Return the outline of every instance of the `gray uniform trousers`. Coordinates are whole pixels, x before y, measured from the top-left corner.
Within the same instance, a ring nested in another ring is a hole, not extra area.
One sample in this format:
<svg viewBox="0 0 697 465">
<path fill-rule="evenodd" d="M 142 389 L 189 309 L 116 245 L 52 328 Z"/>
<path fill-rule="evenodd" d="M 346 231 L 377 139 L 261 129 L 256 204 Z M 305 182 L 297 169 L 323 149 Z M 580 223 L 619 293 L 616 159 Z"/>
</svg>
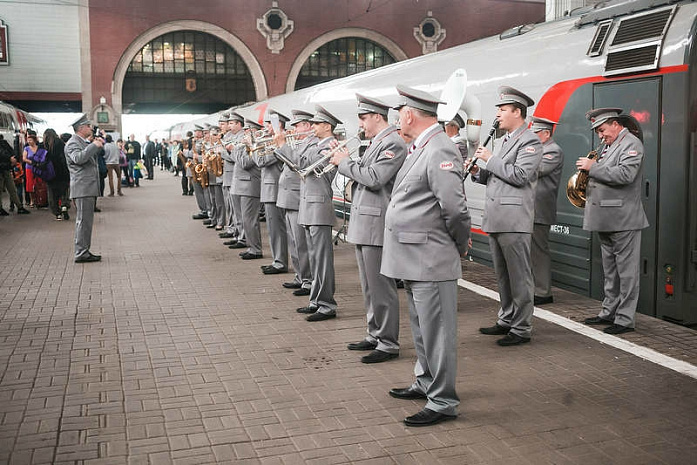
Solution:
<svg viewBox="0 0 697 465">
<path fill-rule="evenodd" d="M 273 259 L 272 266 L 278 269 L 288 269 L 288 235 L 285 218 L 282 208 L 277 207 L 275 203 L 265 202 L 265 211 L 270 247 Z"/>
<path fill-rule="evenodd" d="M 260 206 L 260 198 L 256 197 L 243 196 L 240 196 L 241 209 L 243 221 L 243 226 L 246 243 L 248 247 L 247 252 L 258 254 L 262 254 L 262 248 L 260 228 L 259 218 Z"/>
<path fill-rule="evenodd" d="M 641 230 L 629 230 L 631 231 L 607 232 L 598 232 L 600 241 L 604 274 L 604 298 L 599 316 L 604 319 L 611 320 L 616 324 L 633 328 L 635 324 L 635 315 L 638 302 L 640 285 L 640 264 Z"/>
<path fill-rule="evenodd" d="M 531 233 L 490 233 L 489 238 L 491 252 L 497 278 L 501 307 L 498 314 L 498 324 L 503 327 L 510 328 L 510 332 L 522 337 L 531 337 L 532 326 L 534 281 L 533 280 L 530 256 L 531 240 Z"/>
<path fill-rule="evenodd" d="M 212 219 L 212 223 L 218 227 L 223 227 L 225 222 L 225 205 L 223 192 L 222 185 L 218 184 L 214 185 L 210 185 L 208 189 L 210 193 L 211 198 L 213 207 L 212 209 L 213 213 Z"/>
<path fill-rule="evenodd" d="M 192 181 L 194 187 L 194 191 L 196 202 L 200 212 L 204 212 L 208 213 L 209 208 L 207 203 L 205 193 L 204 195 L 204 190 L 200 184 Z"/>
<path fill-rule="evenodd" d="M 532 268 L 534 283 L 534 295 L 541 297 L 552 297 L 551 282 L 551 260 L 549 248 L 549 237 L 550 225 L 535 223 L 532 236 L 531 255 Z"/>
<path fill-rule="evenodd" d="M 356 245 L 356 254 L 361 284 L 367 316 L 367 334 L 366 340 L 377 345 L 376 349 L 388 353 L 399 353 L 398 339 L 399 335 L 399 303 L 395 279 L 380 274 L 383 246 Z"/>
<path fill-rule="evenodd" d="M 214 225 L 217 212 L 215 202 L 212 194 L 213 190 L 211 185 L 207 186 L 209 187 L 203 189 L 203 191 L 207 208 L 207 212 L 209 217 Z"/>
<path fill-rule="evenodd" d="M 283 209 L 286 223 L 288 238 L 288 244 L 290 251 L 291 262 L 295 273 L 294 282 L 301 285 L 303 289 L 311 289 L 312 285 L 312 276 L 309 258 L 307 241 L 304 227 L 298 224 L 298 210 Z"/>
<path fill-rule="evenodd" d="M 335 314 L 338 307 L 334 298 L 335 286 L 334 259 L 332 239 L 332 227 L 328 225 L 312 225 L 310 226 L 304 226 L 309 253 L 310 264 L 313 276 L 313 280 L 311 290 L 309 307 L 316 308 L 318 312 L 328 314 Z"/>
<path fill-rule="evenodd" d="M 242 208 L 241 196 L 236 194 L 230 194 L 232 207 L 234 214 L 234 227 L 237 231 L 237 240 L 241 242 L 246 242 L 244 231 Z"/>
<path fill-rule="evenodd" d="M 457 415 L 456 409 L 459 404 L 459 398 L 455 390 L 457 366 L 457 280 L 432 282 L 412 281 L 405 280 L 405 287 L 411 325 L 417 359 L 414 370 L 416 379 L 412 386 L 413 390 L 425 394 L 428 398 L 425 408 L 448 415 Z"/>
<path fill-rule="evenodd" d="M 76 206 L 75 235 L 75 259 L 89 255 L 90 251 L 94 216 L 94 211 L 96 203 L 96 197 L 81 197 L 73 199 Z"/>
<path fill-rule="evenodd" d="M 230 186 L 223 186 L 222 189 L 224 203 L 225 209 L 225 214 L 224 231 L 231 234 L 234 233 L 235 226 L 234 209 L 233 211 L 232 197 L 230 193 Z"/>
</svg>

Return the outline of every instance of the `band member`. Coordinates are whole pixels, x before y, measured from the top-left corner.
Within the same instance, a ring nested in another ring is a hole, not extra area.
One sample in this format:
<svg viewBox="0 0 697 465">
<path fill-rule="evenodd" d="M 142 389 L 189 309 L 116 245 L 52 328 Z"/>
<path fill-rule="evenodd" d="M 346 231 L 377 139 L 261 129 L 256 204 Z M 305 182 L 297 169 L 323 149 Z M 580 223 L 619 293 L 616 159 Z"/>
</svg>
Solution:
<svg viewBox="0 0 697 465">
<path fill-rule="evenodd" d="M 273 260 L 270 265 L 261 266 L 263 274 L 279 274 L 288 272 L 288 236 L 285 218 L 281 209 L 276 205 L 278 194 L 278 184 L 283 165 L 272 152 L 262 149 L 253 152 L 254 161 L 261 169 L 262 182 L 261 191 L 261 201 L 264 205 L 271 252 Z M 277 115 L 281 133 L 289 118 L 273 110 L 270 110 L 265 121 L 268 134 L 274 134 L 274 129 L 270 119 L 272 114 Z"/>
<path fill-rule="evenodd" d="M 199 209 L 199 213 L 193 215 L 192 218 L 196 220 L 201 219 L 205 220 L 208 219 L 208 207 L 202 186 L 198 182 L 194 182 L 194 193 L 197 205 Z M 195 164 L 201 163 L 201 158 L 203 142 L 203 127 L 199 125 L 194 125 L 193 154 L 193 160 Z"/>
<path fill-rule="evenodd" d="M 219 128 L 214 126 L 210 128 L 210 140 L 209 147 L 206 152 L 208 158 L 209 192 L 212 203 L 211 214 L 211 223 L 207 228 L 215 228 L 216 232 L 222 230 L 225 222 L 225 205 L 222 187 L 223 179 L 222 173 L 216 172 L 215 163 L 217 157 L 222 163 L 222 157 L 223 153 L 227 154 L 227 151 L 221 142 L 221 132 Z"/>
<path fill-rule="evenodd" d="M 336 152 L 330 162 L 337 165 L 339 173 L 353 180 L 351 196 L 351 220 L 348 228 L 347 241 L 355 244 L 357 261 L 367 316 L 367 336 L 362 341 L 348 345 L 348 350 L 371 350 L 371 353 L 361 358 L 362 363 L 377 363 L 396 358 L 399 353 L 399 304 L 396 282 L 380 273 L 382 259 L 385 216 L 390 199 L 395 176 L 404 161 L 407 147 L 395 128 L 387 122 L 389 106 L 381 101 L 357 94 L 359 126 L 371 143 L 362 157 L 358 160 L 350 158 L 348 150 L 344 149 Z"/>
<path fill-rule="evenodd" d="M 586 116 L 591 122 L 591 127 L 602 141 L 604 145 L 597 160 L 583 157 L 577 160 L 576 165 L 579 169 L 588 171 L 589 177 L 586 193 L 583 229 L 597 232 L 600 239 L 604 277 L 604 291 L 605 295 L 599 316 L 584 320 L 589 325 L 611 325 L 603 330 L 610 335 L 634 331 L 636 310 L 639 296 L 641 230 L 649 225 L 641 200 L 641 189 L 644 148 L 642 142 L 623 125 L 619 117 L 622 112 L 621 108 L 601 108 L 589 111 Z"/>
<path fill-rule="evenodd" d="M 234 174 L 235 159 L 231 152 L 241 147 L 244 134 L 243 128 L 244 118 L 240 115 L 234 112 L 226 115 L 227 123 L 227 131 L 223 137 L 222 142 L 226 149 L 227 155 L 223 153 L 224 166 L 223 179 L 223 192 L 226 204 L 226 216 L 225 231 L 218 236 L 227 239 L 235 239 L 229 243 L 225 242 L 223 243 L 228 246 L 236 243 L 242 229 L 241 225 L 242 221 L 239 212 L 239 197 L 233 196 L 231 192 Z"/>
<path fill-rule="evenodd" d="M 402 166 L 397 174 L 385 219 L 384 244 L 381 272 L 386 277 L 404 279 L 408 307 L 417 359 L 414 371 L 416 379 L 410 387 L 390 390 L 390 396 L 402 399 L 428 399 L 424 409 L 403 421 L 408 426 L 427 426 L 456 417 L 459 400 L 455 387 L 457 363 L 457 280 L 462 276 L 460 256 L 467 253 L 470 228 L 470 218 L 464 194 L 462 165 L 459 153 L 438 123 L 436 113 L 439 101 L 430 94 L 403 86 L 396 86 L 401 98 L 396 108 L 399 112 L 401 132 L 413 141 Z"/>
<path fill-rule="evenodd" d="M 104 143 L 101 137 L 96 137 L 90 143 L 93 133 L 91 123 L 84 114 L 72 124 L 75 133 L 65 145 L 65 155 L 70 175 L 70 197 L 76 206 L 75 237 L 75 250 L 74 259 L 75 263 L 97 262 L 101 260 L 101 255 L 92 254 L 90 250 L 96 199 L 99 194 L 99 176 L 97 156 Z"/>
<path fill-rule="evenodd" d="M 465 126 L 463 118 L 460 114 L 456 114 L 453 120 L 449 121 L 444 124 L 444 129 L 446 134 L 456 145 L 461 155 L 462 161 L 465 162 L 468 155 L 467 140 L 460 135 L 460 130 Z"/>
<path fill-rule="evenodd" d="M 229 247 L 234 248 L 242 248 L 246 246 L 247 250 L 240 253 L 240 257 L 245 260 L 258 259 L 263 258 L 259 218 L 261 182 L 261 170 L 254 162 L 249 152 L 245 147 L 234 151 L 235 165 L 231 190 L 232 194 L 240 196 L 240 210 L 246 243 L 240 241 Z M 245 118 L 245 129 L 250 133 L 261 129 L 261 125 Z M 245 135 L 245 139 L 252 136 Z"/>
<path fill-rule="evenodd" d="M 336 218 L 332 201 L 333 192 L 331 184 L 337 170 L 333 170 L 318 177 L 311 173 L 301 181 L 301 198 L 298 217 L 298 223 L 304 227 L 307 240 L 313 279 L 309 306 L 297 309 L 298 312 L 308 314 L 307 321 L 319 321 L 335 318 L 337 305 L 334 299 L 335 285 L 334 262 L 332 238 L 332 227 Z M 319 140 L 317 145 L 298 155 L 298 168 L 306 168 L 325 158 L 331 144 L 334 140 L 333 129 L 342 122 L 321 106 L 317 104 L 315 116 L 310 120 L 315 135 Z M 321 170 L 328 162 L 318 164 L 317 168 Z"/>
<path fill-rule="evenodd" d="M 487 163 L 485 170 L 474 166 L 472 172 L 474 180 L 487 185 L 482 229 L 489 234 L 489 242 L 498 283 L 501 307 L 498 313 L 498 320 L 494 326 L 480 329 L 481 334 L 506 336 L 496 341 L 502 347 L 530 342 L 532 326 L 534 283 L 532 272 L 530 253 L 534 216 L 534 201 L 537 173 L 542 155 L 542 146 L 537 136 L 526 127 L 527 108 L 535 103 L 530 97 L 511 87 L 503 86 L 498 89 L 499 97 L 497 116 L 500 130 L 508 131 L 503 141 L 497 148 L 494 154 L 484 147 L 479 147 L 474 156 Z"/>
<path fill-rule="evenodd" d="M 217 213 L 215 200 L 213 194 L 213 190 L 210 184 L 212 171 L 208 162 L 207 153 L 211 146 L 211 142 L 210 135 L 211 125 L 207 123 L 204 123 L 203 128 L 203 137 L 200 149 L 200 156 L 202 163 L 204 163 L 207 169 L 206 172 L 208 176 L 208 186 L 202 186 L 203 192 L 207 207 L 208 219 L 205 219 L 202 224 L 206 226 L 215 227 L 215 216 Z"/>
<path fill-rule="evenodd" d="M 537 183 L 535 193 L 534 224 L 531 247 L 531 259 L 534 284 L 534 305 L 542 305 L 554 302 L 551 290 L 551 260 L 548 242 L 550 226 L 556 222 L 556 212 L 558 189 L 561 177 L 563 165 L 563 153 L 561 149 L 552 138 L 555 122 L 544 118 L 533 117 L 531 130 L 536 133 L 543 147 L 543 155 L 539 166 Z"/>
<path fill-rule="evenodd" d="M 283 210 L 286 224 L 291 261 L 295 273 L 293 281 L 283 283 L 283 288 L 294 289 L 293 294 L 297 296 L 306 296 L 311 294 L 312 278 L 307 241 L 304 227 L 298 223 L 298 213 L 300 202 L 301 178 L 285 163 L 279 179 L 279 188 L 276 206 Z M 312 113 L 299 110 L 292 110 L 293 120 L 289 123 L 294 129 L 295 137 L 298 141 L 295 149 L 285 142 L 287 133 L 276 134 L 274 141 L 277 147 L 276 153 L 297 164 L 303 153 L 314 148 L 317 144 L 318 140 L 312 131 L 312 126 L 309 120 L 313 117 Z"/>
</svg>

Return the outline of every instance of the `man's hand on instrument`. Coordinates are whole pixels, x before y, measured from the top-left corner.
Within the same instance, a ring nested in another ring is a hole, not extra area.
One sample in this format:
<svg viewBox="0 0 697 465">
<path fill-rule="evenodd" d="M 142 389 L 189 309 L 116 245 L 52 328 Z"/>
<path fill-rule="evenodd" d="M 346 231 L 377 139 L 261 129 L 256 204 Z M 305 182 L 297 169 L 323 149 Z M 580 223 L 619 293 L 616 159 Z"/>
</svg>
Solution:
<svg viewBox="0 0 697 465">
<path fill-rule="evenodd" d="M 286 143 L 286 133 L 284 130 L 278 131 L 280 132 L 275 133 L 273 137 L 274 145 L 279 148 L 283 147 Z"/>
<path fill-rule="evenodd" d="M 330 158 L 330 163 L 331 163 L 338 166 L 341 162 L 343 160 L 347 158 L 349 158 L 350 155 L 348 149 L 344 147 L 340 149 L 335 151 L 331 159 Z"/>
<path fill-rule="evenodd" d="M 592 166 L 596 163 L 596 160 L 585 157 L 582 157 L 578 158 L 576 163 L 576 167 L 581 170 L 589 171 Z"/>
<path fill-rule="evenodd" d="M 474 155 L 475 158 L 478 158 L 486 162 L 492 157 L 492 152 L 488 149 L 485 147 L 482 146 L 478 147 Z"/>
<path fill-rule="evenodd" d="M 464 171 L 466 172 L 468 171 L 475 175 L 478 173 L 479 169 L 475 162 L 473 165 L 473 158 L 468 158 L 470 159 L 467 159 L 464 165 Z"/>
</svg>

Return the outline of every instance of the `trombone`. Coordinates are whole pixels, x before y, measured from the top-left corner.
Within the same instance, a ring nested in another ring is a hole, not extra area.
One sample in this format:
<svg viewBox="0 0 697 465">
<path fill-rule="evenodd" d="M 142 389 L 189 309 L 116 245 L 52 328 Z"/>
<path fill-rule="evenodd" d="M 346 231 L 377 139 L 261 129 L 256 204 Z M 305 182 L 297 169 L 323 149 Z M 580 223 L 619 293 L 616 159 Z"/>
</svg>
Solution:
<svg viewBox="0 0 697 465">
<path fill-rule="evenodd" d="M 298 171 L 299 176 L 304 180 L 311 174 L 313 174 L 319 178 L 335 169 L 337 165 L 330 164 L 325 166 L 321 166 L 328 161 L 339 151 L 355 140 L 359 142 L 359 145 L 353 147 L 349 150 L 349 154 L 352 154 L 360 148 L 362 141 L 361 136 L 363 131 L 359 130 L 356 135 L 339 143 L 339 145 L 323 154 L 321 158 L 316 161 L 302 170 Z"/>
</svg>

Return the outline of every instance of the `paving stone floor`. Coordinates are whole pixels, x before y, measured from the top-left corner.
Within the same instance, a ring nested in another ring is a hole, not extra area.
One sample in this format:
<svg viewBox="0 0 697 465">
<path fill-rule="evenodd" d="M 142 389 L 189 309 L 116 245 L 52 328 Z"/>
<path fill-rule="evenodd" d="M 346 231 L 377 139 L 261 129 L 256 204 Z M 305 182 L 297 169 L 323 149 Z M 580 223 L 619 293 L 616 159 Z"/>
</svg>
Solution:
<svg viewBox="0 0 697 465">
<path fill-rule="evenodd" d="M 143 181 L 141 188 L 126 190 L 126 197 L 100 198 L 92 250 L 103 255 L 102 263 L 77 265 L 72 262 L 74 221 L 56 222 L 47 211 L 0 218 L 0 463 L 25 464 L 193 464 L 216 463 L 265 464 L 633 464 L 697 464 L 697 381 L 537 318 L 532 344 L 502 349 L 476 329 L 493 321 L 497 303 L 462 288 L 459 295 L 458 392 L 462 401 L 459 419 L 429 428 L 406 428 L 400 420 L 422 408 L 422 402 L 392 399 L 386 391 L 411 383 L 415 356 L 406 314 L 402 310 L 401 357 L 387 363 L 365 366 L 345 345 L 363 338 L 365 320 L 353 249 L 342 242 L 335 249 L 339 316 L 334 320 L 308 324 L 294 309 L 307 303 L 280 287 L 289 275 L 263 276 L 258 267 L 270 260 L 244 262 L 222 245 L 216 234 L 190 218 L 195 209 L 193 197 L 181 197 L 177 178 L 157 171 L 155 181 Z M 696 332 L 642 316 L 638 331 L 625 337 L 695 364 Z M 597 302 L 558 290 L 555 304 L 544 308 L 578 320 L 597 311 Z M 492 284 L 491 269 L 467 262 L 465 279 Z M 267 258 L 268 241 L 263 230 Z"/>
</svg>

